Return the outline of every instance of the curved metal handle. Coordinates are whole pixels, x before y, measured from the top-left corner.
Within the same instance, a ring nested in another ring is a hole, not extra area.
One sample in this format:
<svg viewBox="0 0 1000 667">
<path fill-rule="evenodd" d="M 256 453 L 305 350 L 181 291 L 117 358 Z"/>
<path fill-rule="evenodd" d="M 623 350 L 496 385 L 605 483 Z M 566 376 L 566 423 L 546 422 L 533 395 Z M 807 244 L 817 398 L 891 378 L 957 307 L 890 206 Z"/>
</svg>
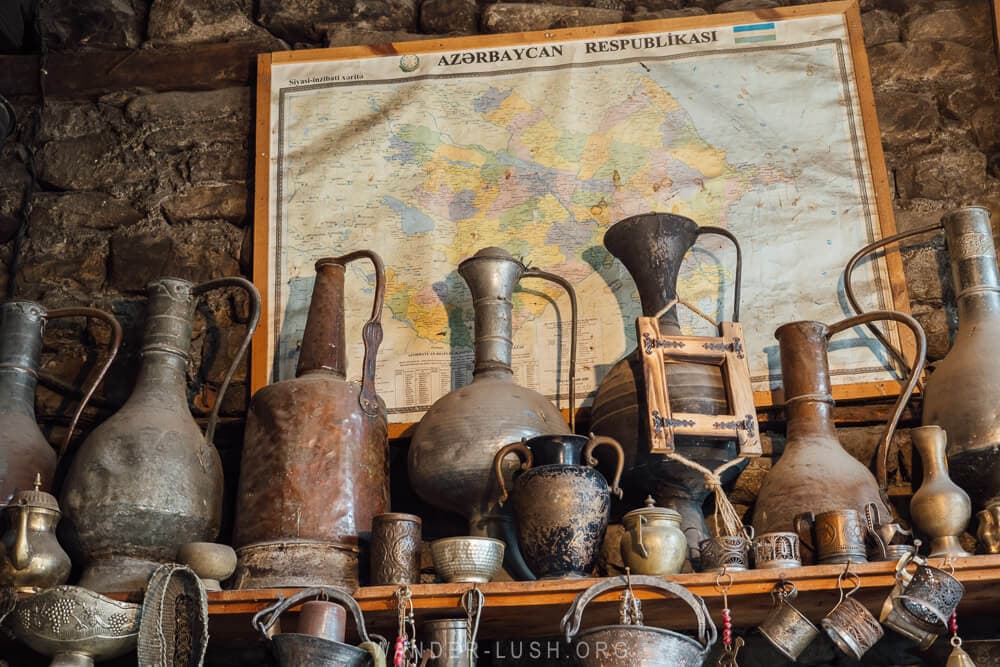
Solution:
<svg viewBox="0 0 1000 667">
<path fill-rule="evenodd" d="M 251 307 L 250 317 L 247 327 L 247 332 L 231 363 L 221 384 L 208 419 L 205 436 L 207 443 L 213 442 L 219 414 L 223 399 L 238 365 L 244 356 L 259 322 L 261 313 L 261 298 L 258 290 L 251 282 L 241 277 L 224 277 L 218 279 L 210 280 L 193 287 L 192 294 L 195 298 L 209 291 L 225 287 L 238 287 L 247 292 Z"/>
<path fill-rule="evenodd" d="M 82 398 L 71 420 L 64 438 L 59 447 L 58 454 L 60 458 L 66 455 L 73 433 L 84 410 L 116 357 L 122 343 L 122 329 L 120 324 L 114 316 L 104 311 L 95 308 L 85 307 L 71 307 L 51 310 L 46 315 L 47 320 L 78 316 L 100 320 L 107 324 L 111 331 L 106 359 L 99 368 L 97 373 L 83 392 Z"/>
<path fill-rule="evenodd" d="M 368 416 L 377 416 L 381 410 L 375 386 L 375 377 L 377 361 L 377 353 L 383 339 L 383 331 L 380 319 L 383 307 L 386 282 L 384 264 L 380 256 L 372 250 L 362 249 L 338 257 L 319 259 L 316 264 L 317 269 L 326 264 L 336 264 L 344 266 L 358 259 L 367 258 L 373 265 L 375 273 L 375 293 L 371 315 L 361 331 L 364 348 L 362 386 L 359 398 L 359 405 Z"/>
<path fill-rule="evenodd" d="M 799 514 L 793 517 L 793 528 L 802 543 L 811 551 L 817 552 L 810 540 L 812 529 L 815 523 L 815 515 L 812 511 Z"/>
<path fill-rule="evenodd" d="M 32 553 L 30 546 L 27 539 L 29 510 L 25 504 L 14 505 L 20 512 L 17 524 L 17 531 L 11 561 L 13 567 L 17 572 L 25 569 L 29 566 Z"/>
<path fill-rule="evenodd" d="M 536 268 L 527 268 L 522 277 L 534 277 L 550 281 L 562 287 L 569 295 L 571 311 L 571 345 L 569 367 L 569 425 L 571 433 L 575 433 L 576 407 L 576 390 L 575 386 L 578 327 L 578 311 L 576 294 L 572 284 L 562 277 Z"/>
<path fill-rule="evenodd" d="M 736 272 L 734 290 L 733 322 L 739 322 L 741 299 L 742 267 L 742 252 L 740 244 L 734 235 L 728 230 L 724 228 L 711 226 L 703 226 L 698 228 L 697 235 L 708 234 L 719 235 L 731 241 L 735 248 L 736 254 Z"/>
<path fill-rule="evenodd" d="M 252 626 L 261 632 L 265 639 L 270 639 L 268 632 L 275 624 L 282 613 L 300 603 L 315 598 L 331 599 L 345 606 L 352 613 L 357 627 L 357 631 L 362 643 L 372 642 L 366 630 L 363 614 L 360 608 L 348 590 L 342 588 L 326 586 L 307 588 L 286 599 L 281 597 L 272 605 L 261 610 L 252 617 Z"/>
<path fill-rule="evenodd" d="M 917 349 L 912 369 L 904 390 L 898 398 L 891 419 L 879 444 L 876 455 L 876 475 L 880 490 L 885 499 L 888 486 L 887 473 L 887 462 L 889 446 L 903 411 L 913 392 L 925 365 L 927 343 L 925 334 L 919 323 L 909 315 L 895 311 L 873 311 L 849 318 L 828 327 L 827 339 L 840 332 L 858 325 L 880 320 L 889 320 L 901 323 L 910 329 L 917 341 Z M 891 508 L 891 504 L 886 499 L 886 506 Z"/>
<path fill-rule="evenodd" d="M 566 641 L 570 642 L 579 631 L 583 612 L 587 604 L 599 595 L 608 591 L 635 585 L 659 590 L 673 594 L 691 607 L 698 621 L 698 640 L 703 647 L 700 655 L 704 656 L 717 639 L 717 629 L 702 598 L 691 593 L 681 585 L 650 575 L 632 575 L 631 577 L 621 576 L 606 579 L 595 584 L 578 595 L 562 619 L 560 625 L 565 635 Z"/>
<path fill-rule="evenodd" d="M 888 545 L 879 532 L 877 527 L 881 525 L 880 513 L 877 505 L 873 502 L 865 503 L 864 510 L 864 516 L 869 534 L 873 536 L 881 552 L 883 559 L 887 557 L 887 549 Z"/>
<path fill-rule="evenodd" d="M 856 297 L 853 286 L 853 272 L 860 260 L 869 254 L 892 243 L 908 238 L 933 231 L 943 229 L 943 223 L 939 222 L 912 230 L 891 235 L 869 244 L 860 249 L 853 255 L 845 266 L 844 275 L 845 294 L 851 307 L 857 314 L 865 313 Z M 894 360 L 898 363 L 905 373 L 911 370 L 901 352 L 895 349 L 881 331 L 872 324 L 865 325 L 873 334 L 889 351 Z"/>
<path fill-rule="evenodd" d="M 522 458 L 521 469 L 526 470 L 531 468 L 533 464 L 533 454 L 526 444 L 524 440 L 520 442 L 508 444 L 500 449 L 495 456 L 494 461 L 494 472 L 501 491 L 501 495 L 498 503 L 502 506 L 509 496 L 503 477 L 502 466 L 502 462 L 505 457 L 511 453 L 516 453 Z"/>
<path fill-rule="evenodd" d="M 610 492 L 620 499 L 623 495 L 623 491 L 620 487 L 620 480 L 623 472 L 624 458 L 623 450 L 619 442 L 612 438 L 607 436 L 600 436 L 590 433 L 588 442 L 583 451 L 584 461 L 591 467 L 598 465 L 598 460 L 592 456 L 592 452 L 596 447 L 603 446 L 611 447 L 617 454 L 617 462 Z"/>
<path fill-rule="evenodd" d="M 646 523 L 646 518 L 640 515 L 634 525 L 636 530 L 635 546 L 638 548 L 640 555 L 644 558 L 648 558 L 649 553 L 643 542 L 642 535 L 642 526 Z"/>
</svg>

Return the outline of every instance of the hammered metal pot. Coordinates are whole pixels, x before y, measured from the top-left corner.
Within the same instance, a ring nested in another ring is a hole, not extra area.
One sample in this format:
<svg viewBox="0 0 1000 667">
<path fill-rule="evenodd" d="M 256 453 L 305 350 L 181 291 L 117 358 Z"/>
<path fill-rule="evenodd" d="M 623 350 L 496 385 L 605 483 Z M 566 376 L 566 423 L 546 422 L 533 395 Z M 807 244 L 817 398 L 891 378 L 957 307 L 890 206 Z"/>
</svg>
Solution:
<svg viewBox="0 0 1000 667">
<path fill-rule="evenodd" d="M 717 632 L 703 599 L 690 593 L 682 586 L 653 576 L 637 575 L 629 579 L 623 576 L 602 580 L 579 594 L 575 599 L 561 621 L 561 627 L 567 642 L 573 644 L 573 654 L 578 665 L 585 667 L 693 667 L 703 665 L 708 651 L 717 639 Z M 602 626 L 580 631 L 582 616 L 587 604 L 602 593 L 631 586 L 656 589 L 672 594 L 692 608 L 698 621 L 698 640 L 674 631 L 636 624 L 625 624 Z"/>
<path fill-rule="evenodd" d="M 506 544 L 501 540 L 487 537 L 472 536 L 444 538 L 436 540 L 429 545 L 435 569 L 439 577 L 447 583 L 488 583 L 496 574 L 502 565 Z"/>
<path fill-rule="evenodd" d="M 611 368 L 598 387 L 591 411 L 591 428 L 596 433 L 614 438 L 622 445 L 625 455 L 624 487 L 629 491 L 628 506 L 638 506 L 647 494 L 652 494 L 658 506 L 674 509 L 682 515 L 682 527 L 692 554 L 697 559 L 699 543 L 709 537 L 702 510 L 708 492 L 703 475 L 662 455 L 648 453 L 649 434 L 644 371 L 636 349 Z M 700 235 L 713 234 L 725 236 L 738 246 L 733 236 L 724 229 L 698 226 L 694 221 L 678 215 L 656 213 L 630 217 L 613 224 L 605 234 L 604 245 L 627 269 L 638 289 L 644 317 L 658 316 L 660 331 L 666 336 L 682 335 L 677 316 L 677 280 L 683 260 Z M 707 414 L 725 414 L 728 408 L 726 389 L 719 367 L 682 362 L 667 364 L 666 373 L 671 411 Z M 678 436 L 675 444 L 678 454 L 714 470 L 737 455 L 736 442 Z M 738 321 L 740 268 L 738 264 L 734 319 Z M 741 467 L 736 466 L 726 471 L 723 481 L 728 483 L 739 474 Z"/>
<path fill-rule="evenodd" d="M 375 390 L 376 354 L 382 338 L 381 315 L 386 277 L 381 258 L 374 252 L 363 250 L 316 261 L 316 278 L 294 379 L 274 383 L 256 392 L 249 407 L 242 454 L 234 536 L 238 559 L 234 588 L 291 587 L 335 585 L 353 588 L 359 584 L 358 556 L 361 543 L 369 538 L 372 519 L 389 508 L 387 409 Z M 364 257 L 375 266 L 375 296 L 371 316 L 363 329 L 364 356 L 361 382 L 346 380 L 344 285 L 347 264 Z"/>
<path fill-rule="evenodd" d="M 101 592 L 129 592 L 141 590 L 158 564 L 173 561 L 181 545 L 192 542 L 214 540 L 221 526 L 223 475 L 219 455 L 212 444 L 220 406 L 237 366 L 247 348 L 260 314 L 260 296 L 253 284 L 241 278 L 223 278 L 196 285 L 177 278 L 162 278 L 149 284 L 146 323 L 140 372 L 133 392 L 123 407 L 89 434 L 74 457 L 62 489 L 63 524 L 86 565 L 79 585 Z M 197 297 L 207 291 L 224 287 L 239 287 L 248 293 L 251 309 L 247 333 L 219 389 L 204 435 L 195 421 L 189 408 L 187 378 L 192 326 Z"/>
</svg>

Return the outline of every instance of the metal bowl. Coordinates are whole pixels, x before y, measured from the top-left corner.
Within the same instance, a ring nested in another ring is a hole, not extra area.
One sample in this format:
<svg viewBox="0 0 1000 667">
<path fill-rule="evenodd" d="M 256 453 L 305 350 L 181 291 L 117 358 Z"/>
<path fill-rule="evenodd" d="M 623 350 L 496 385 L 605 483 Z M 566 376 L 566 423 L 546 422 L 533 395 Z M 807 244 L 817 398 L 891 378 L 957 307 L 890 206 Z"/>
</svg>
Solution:
<svg viewBox="0 0 1000 667">
<path fill-rule="evenodd" d="M 431 553 L 436 572 L 441 579 L 448 583 L 488 583 L 501 567 L 506 546 L 501 540 L 485 537 L 452 537 L 433 541 L 430 546 Z"/>
</svg>

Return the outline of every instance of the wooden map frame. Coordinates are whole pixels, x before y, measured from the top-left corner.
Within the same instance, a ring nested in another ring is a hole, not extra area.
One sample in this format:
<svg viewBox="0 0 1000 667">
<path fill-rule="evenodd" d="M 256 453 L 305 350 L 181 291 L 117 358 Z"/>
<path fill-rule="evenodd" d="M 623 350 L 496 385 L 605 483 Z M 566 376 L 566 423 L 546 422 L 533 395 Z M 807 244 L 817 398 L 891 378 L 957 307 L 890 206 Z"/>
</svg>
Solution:
<svg viewBox="0 0 1000 667">
<path fill-rule="evenodd" d="M 275 65 L 435 52 L 490 47 L 504 47 L 655 32 L 719 28 L 750 23 L 842 14 L 846 25 L 854 74 L 878 217 L 883 237 L 896 233 L 892 202 L 873 96 L 868 59 L 865 51 L 860 12 L 857 0 L 821 3 L 770 9 L 567 29 L 463 37 L 324 49 L 285 51 L 258 55 L 256 137 L 253 250 L 253 278 L 261 293 L 265 323 L 269 312 L 269 186 L 271 178 L 270 138 L 277 126 L 271 117 L 271 68 Z M 832 390 L 837 400 L 871 399 L 898 395 L 901 385 L 896 380 L 836 385 Z M 256 331 L 251 359 L 251 387 L 254 392 L 269 383 L 270 361 L 267 356 L 271 327 L 263 326 Z M 900 254 L 896 248 L 890 248 L 885 258 L 893 304 L 898 311 L 910 312 L 909 303 Z M 780 390 L 753 392 L 757 407 L 777 406 L 784 401 Z M 911 359 L 915 347 L 909 336 L 900 336 L 905 355 Z M 391 424 L 390 435 L 399 436 L 406 430 L 407 424 Z"/>
</svg>

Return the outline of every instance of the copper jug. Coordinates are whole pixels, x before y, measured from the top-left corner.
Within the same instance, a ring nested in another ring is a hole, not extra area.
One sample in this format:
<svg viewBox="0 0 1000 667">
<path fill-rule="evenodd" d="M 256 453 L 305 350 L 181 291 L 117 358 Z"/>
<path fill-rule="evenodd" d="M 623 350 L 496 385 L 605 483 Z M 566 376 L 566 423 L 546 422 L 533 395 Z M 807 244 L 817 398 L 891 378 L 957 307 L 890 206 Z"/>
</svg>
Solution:
<svg viewBox="0 0 1000 667">
<path fill-rule="evenodd" d="M 498 506 L 499 494 L 492 467 L 495 455 L 503 446 L 540 435 L 570 434 L 571 430 L 560 412 L 549 399 L 530 389 L 514 384 L 511 364 L 512 344 L 512 296 L 515 286 L 523 277 L 537 277 L 555 282 L 569 293 L 572 312 L 572 337 L 569 363 L 570 407 L 575 410 L 574 376 L 576 341 L 576 300 L 572 286 L 561 277 L 525 265 L 501 248 L 487 247 L 461 263 L 458 270 L 469 286 L 475 310 L 475 364 L 472 382 L 438 399 L 416 427 L 410 444 L 408 464 L 410 481 L 418 495 L 425 501 L 442 509 L 460 514 L 468 518 L 470 535 L 486 535 L 506 541 L 505 565 L 510 573 L 520 579 L 534 579 L 533 575 L 520 556 L 509 510 Z M 503 473 L 509 480 L 515 469 L 513 461 L 507 460 Z"/>
<path fill-rule="evenodd" d="M 117 353 L 122 339 L 121 327 L 113 316 L 103 311 L 84 307 L 47 310 L 39 304 L 30 301 L 16 300 L 0 304 L 0 431 L 3 435 L 0 441 L 0 506 L 10 503 L 16 491 L 32 488 L 36 474 L 41 474 L 41 489 L 51 488 L 58 455 L 44 437 L 35 420 L 35 391 L 38 379 L 43 329 L 48 320 L 74 316 L 93 317 L 101 320 L 111 328 L 107 357 L 83 392 L 83 398 L 71 420 L 59 450 L 60 455 L 66 451 L 80 416 Z"/>
<path fill-rule="evenodd" d="M 900 416 L 922 370 L 926 347 L 924 331 L 912 317 L 895 311 L 875 311 L 830 325 L 812 321 L 793 322 L 780 326 L 775 333 L 779 345 L 787 422 L 787 438 L 784 450 L 765 478 L 756 502 L 752 524 L 758 534 L 793 530 L 794 517 L 807 512 L 820 513 L 846 509 L 857 510 L 863 517 L 867 503 L 874 503 L 881 516 L 892 516 L 883 497 L 884 484 L 878 483 L 868 468 L 845 451 L 838 440 L 833 418 L 833 402 L 827 352 L 828 341 L 834 335 L 858 325 L 878 320 L 892 320 L 906 325 L 917 338 L 917 359 L 904 390 L 898 398 L 893 415 L 880 442 L 876 455 L 879 480 L 884 480 L 888 447 Z"/>
<path fill-rule="evenodd" d="M 65 583 L 70 575 L 71 561 L 59 543 L 55 532 L 61 513 L 55 497 L 41 489 L 41 475 L 37 474 L 33 489 L 27 489 L 17 492 L 12 502 L 3 510 L 8 528 L 0 540 L 6 556 L 0 563 L 0 585 L 12 586 L 22 593 L 33 593 Z"/>
<path fill-rule="evenodd" d="M 658 506 L 674 509 L 682 515 L 682 527 L 692 554 L 697 557 L 699 544 L 709 537 L 702 510 L 708 491 L 703 474 L 648 450 L 650 438 L 642 363 L 636 349 L 611 368 L 598 387 L 591 411 L 591 428 L 595 433 L 612 437 L 620 442 L 625 452 L 625 469 L 623 484 L 632 497 L 627 506 L 637 506 L 650 493 Z M 737 247 L 737 260 L 733 321 L 739 320 L 741 265 L 739 244 L 728 230 L 714 227 L 701 227 L 686 217 L 663 213 L 653 213 L 630 217 L 616 223 L 605 233 L 604 246 L 627 267 L 638 289 L 644 317 L 658 317 L 660 330 L 666 336 L 681 335 L 676 306 L 678 296 L 676 286 L 683 259 L 701 234 L 722 235 Z M 671 411 L 707 414 L 726 414 L 728 406 L 726 388 L 719 368 L 684 362 L 666 366 Z M 676 445 L 677 453 L 713 470 L 737 455 L 736 442 L 679 436 Z M 736 465 L 724 473 L 723 482 L 733 480 L 740 471 Z"/>
<path fill-rule="evenodd" d="M 375 389 L 376 354 L 382 339 L 381 316 L 386 278 L 381 258 L 370 250 L 361 250 L 339 257 L 316 261 L 316 277 L 295 377 L 258 390 L 249 407 L 238 490 L 234 542 L 239 558 L 234 584 L 236 588 L 335 586 L 357 588 L 359 543 L 369 536 L 373 517 L 389 509 L 387 412 Z M 364 355 L 361 382 L 346 380 L 344 289 L 347 264 L 357 259 L 369 259 L 375 267 L 375 296 L 371 317 L 363 328 Z"/>
<path fill-rule="evenodd" d="M 975 512 L 1000 503 L 1000 360 L 995 351 L 995 342 L 1000 336 L 1000 276 L 989 211 L 984 207 L 970 206 L 948 212 L 935 224 L 891 236 L 866 246 L 855 255 L 845 269 L 845 288 L 855 310 L 861 311 L 851 288 L 851 273 L 860 259 L 871 252 L 896 241 L 943 228 L 951 266 L 952 280 L 958 307 L 958 331 L 951 349 L 944 359 L 934 364 L 934 372 L 928 377 L 924 391 L 922 424 L 940 426 L 948 433 L 947 455 L 950 477 L 969 494 Z"/>
<path fill-rule="evenodd" d="M 220 458 L 212 443 L 222 399 L 260 316 L 260 297 L 255 287 L 243 278 L 214 279 L 197 286 L 178 278 L 161 278 L 147 285 L 148 302 L 141 365 L 135 388 L 124 406 L 89 435 L 73 458 L 61 493 L 64 518 L 70 539 L 86 563 L 80 586 L 100 592 L 129 592 L 141 590 L 158 563 L 174 561 L 181 544 L 215 540 L 221 522 L 223 477 Z M 203 434 L 191 414 L 188 403 L 187 372 L 193 318 L 198 295 L 220 287 L 241 287 L 250 296 L 251 312 L 246 335 L 222 383 Z"/>
</svg>

